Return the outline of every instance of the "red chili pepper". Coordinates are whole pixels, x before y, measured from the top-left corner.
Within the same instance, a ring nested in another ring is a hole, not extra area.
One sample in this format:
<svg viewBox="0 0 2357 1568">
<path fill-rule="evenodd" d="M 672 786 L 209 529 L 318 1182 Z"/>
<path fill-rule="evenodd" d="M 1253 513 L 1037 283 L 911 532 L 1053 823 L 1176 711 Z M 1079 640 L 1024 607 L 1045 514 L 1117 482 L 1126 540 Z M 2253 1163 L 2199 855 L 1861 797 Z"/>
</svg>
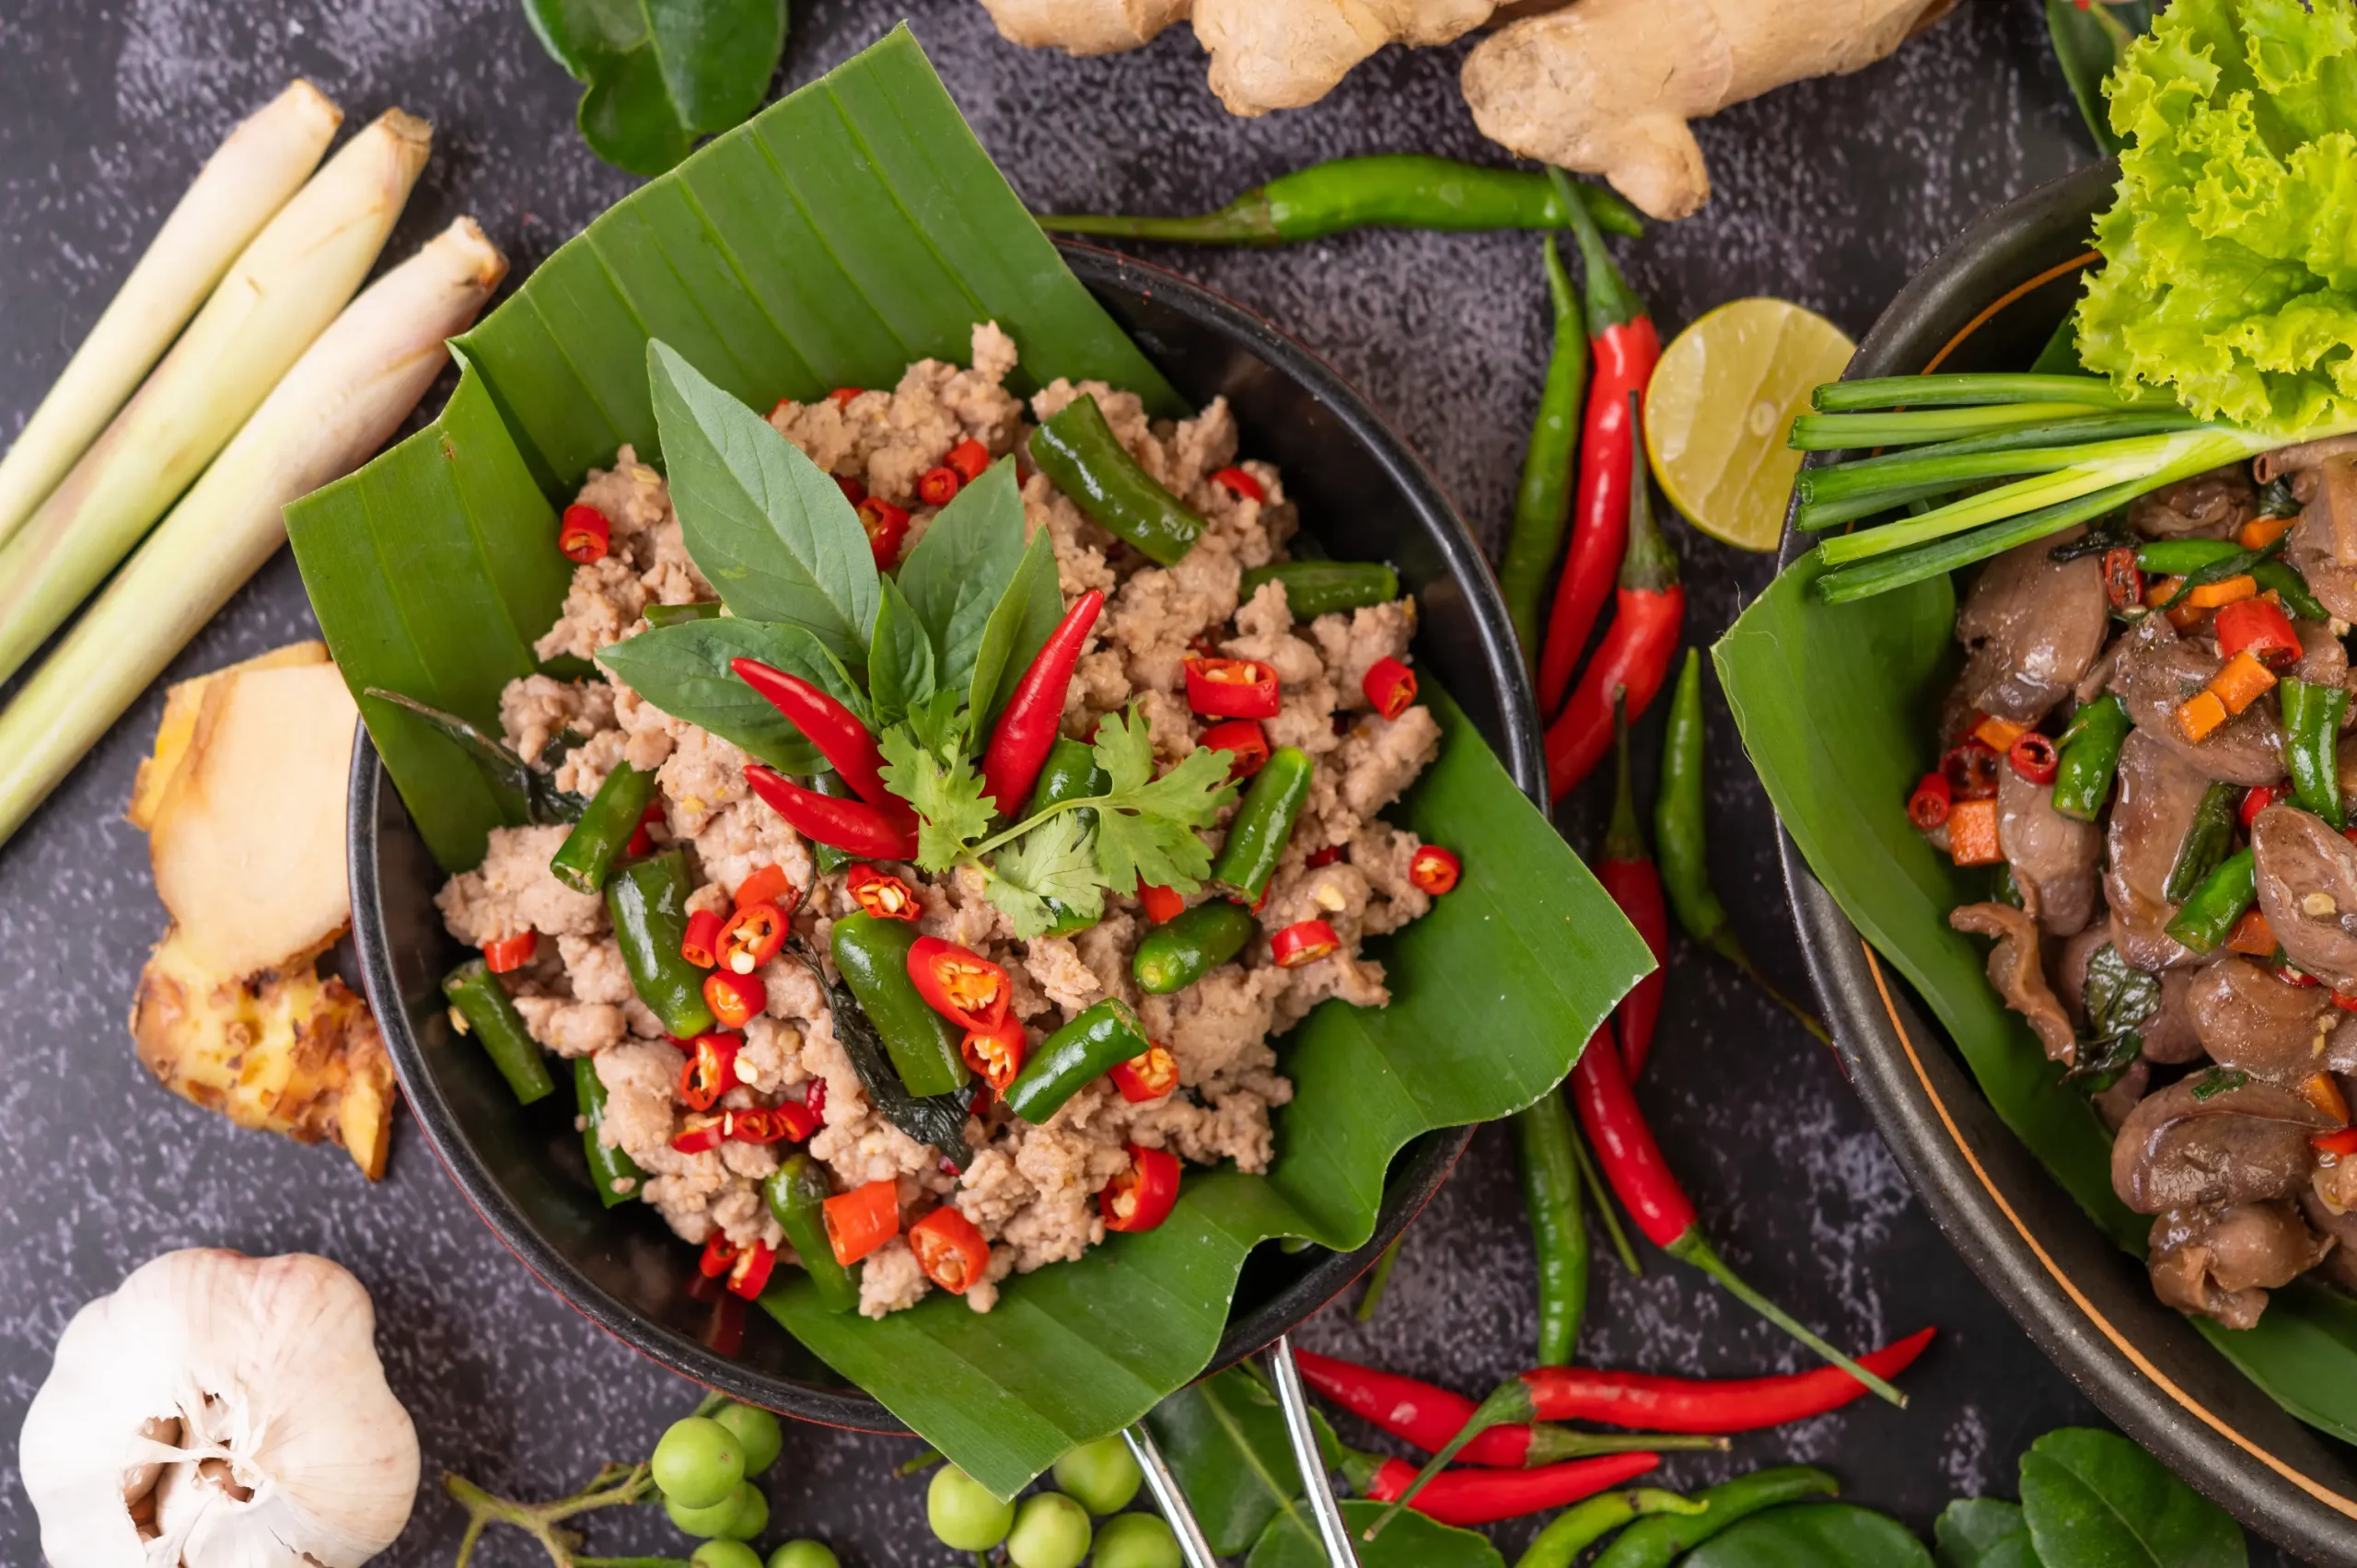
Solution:
<svg viewBox="0 0 2357 1568">
<path fill-rule="evenodd" d="M 730 668 L 794 726 L 823 755 L 846 785 L 863 800 L 879 807 L 907 811 L 907 805 L 890 791 L 882 779 L 883 757 L 876 738 L 844 704 L 807 679 L 751 658 L 732 658 Z"/>
<path fill-rule="evenodd" d="M 1417 680 L 1413 672 L 1399 660 L 1387 656 L 1372 665 L 1363 679 L 1362 691 L 1371 706 L 1386 720 L 1396 720 L 1413 703 L 1417 691 Z"/>
<path fill-rule="evenodd" d="M 889 571 L 897 564 L 901 546 L 909 530 L 911 518 L 910 511 L 871 495 L 855 505 L 857 518 L 869 541 L 873 559 L 878 571 Z"/>
<path fill-rule="evenodd" d="M 1201 744 L 1205 749 L 1228 751 L 1232 756 L 1230 782 L 1238 782 L 1255 775 L 1269 760 L 1271 749 L 1260 721 L 1252 719 L 1232 719 L 1210 726 L 1202 733 Z"/>
<path fill-rule="evenodd" d="M 781 950 L 789 928 L 784 912 L 772 903 L 757 903 L 740 907 L 726 921 L 715 950 L 719 970 L 742 977 L 749 977 Z"/>
<path fill-rule="evenodd" d="M 2302 657 L 2302 645 L 2289 617 L 2278 604 L 2262 597 L 2225 604 L 2216 613 L 2214 627 L 2220 656 L 2230 660 L 2246 650 L 2270 668 L 2282 668 Z"/>
<path fill-rule="evenodd" d="M 675 1152 L 691 1155 L 718 1148 L 726 1138 L 727 1116 L 724 1113 L 695 1113 L 683 1118 L 680 1130 L 671 1140 L 670 1146 Z"/>
<path fill-rule="evenodd" d="M 981 762 L 983 791 L 1005 816 L 1020 812 L 1057 738 L 1072 674 L 1083 646 L 1104 605 L 1102 592 L 1092 589 L 1073 604 L 1019 679 L 995 726 Z"/>
<path fill-rule="evenodd" d="M 1183 663 L 1188 705 L 1192 712 L 1204 718 L 1268 718 L 1276 716 L 1281 707 L 1280 682 L 1274 668 L 1266 662 L 1206 656 L 1189 656 Z"/>
<path fill-rule="evenodd" d="M 846 891 L 859 908 L 878 919 L 896 919 L 912 923 L 918 920 L 922 910 L 912 888 L 900 878 L 877 870 L 873 865 L 862 864 L 848 868 L 845 877 Z"/>
<path fill-rule="evenodd" d="M 1146 1051 L 1110 1068 L 1109 1075 L 1124 1100 L 1132 1103 L 1147 1103 L 1166 1098 L 1178 1086 L 1178 1072 L 1173 1056 L 1165 1046 L 1151 1041 Z"/>
<path fill-rule="evenodd" d="M 814 1076 L 806 1085 L 803 1104 L 812 1121 L 814 1129 L 823 1120 L 827 1093 L 827 1086 L 825 1078 Z"/>
<path fill-rule="evenodd" d="M 709 1111 L 726 1091 L 737 1086 L 736 1055 L 741 1042 L 737 1035 L 709 1031 L 692 1040 L 689 1056 L 683 1063 L 678 1086 L 678 1098 L 695 1111 Z"/>
<path fill-rule="evenodd" d="M 577 503 L 567 506 L 562 517 L 559 542 L 560 552 L 568 559 L 581 564 L 592 563 L 605 558 L 610 549 L 610 525 L 609 519 L 595 508 Z"/>
<path fill-rule="evenodd" d="M 963 482 L 970 482 L 979 478 L 987 469 L 991 459 L 987 448 L 978 440 L 970 437 L 961 440 L 953 446 L 944 459 L 945 464 L 956 472 Z"/>
<path fill-rule="evenodd" d="M 1183 896 L 1167 887 L 1144 885 L 1141 883 L 1135 894 L 1150 923 L 1155 924 L 1165 923 L 1183 912 L 1186 906 Z"/>
<path fill-rule="evenodd" d="M 1908 800 L 1907 813 L 1911 823 L 1920 830 L 1929 832 L 1946 822 L 1953 807 L 1953 789 L 1945 773 L 1934 772 L 1924 774 Z"/>
<path fill-rule="evenodd" d="M 1290 925 L 1275 933 L 1271 939 L 1272 958 L 1278 967 L 1287 969 L 1303 967 L 1329 957 L 1340 948 L 1340 937 L 1329 923 L 1320 919 L 1310 919 Z"/>
<path fill-rule="evenodd" d="M 702 990 L 707 1005 L 720 1024 L 730 1029 L 740 1029 L 762 1012 L 766 1003 L 766 987 L 757 974 L 735 972 L 729 968 L 716 968 L 705 978 Z"/>
<path fill-rule="evenodd" d="M 690 915 L 680 947 L 682 958 L 696 968 L 710 969 L 717 962 L 717 950 L 721 933 L 725 923 L 724 917 L 714 911 L 700 910 Z"/>
<path fill-rule="evenodd" d="M 1663 883 L 1636 815 L 1627 727 L 1624 715 L 1616 717 L 1617 773 L 1615 801 L 1596 868 L 1596 877 L 1649 947 L 1655 967 L 1633 985 L 1617 1005 L 1614 1016 L 1620 1056 L 1632 1081 L 1641 1072 L 1649 1054 L 1663 1005 L 1669 924 Z"/>
<path fill-rule="evenodd" d="M 864 801 L 839 798 L 805 788 L 762 764 L 752 763 L 744 771 L 749 788 L 800 834 L 818 842 L 876 859 L 912 860 L 917 853 L 917 819 L 904 804 L 896 812 Z"/>
<path fill-rule="evenodd" d="M 703 1278 L 719 1279 L 727 1273 L 741 1252 L 740 1249 L 723 1233 L 715 1233 L 706 1243 L 699 1260 L 698 1271 Z"/>
<path fill-rule="evenodd" d="M 2349 1127 L 2328 1132 L 2311 1134 L 2310 1144 L 2317 1153 L 2333 1156 L 2336 1160 L 2357 1155 L 2357 1127 Z"/>
<path fill-rule="evenodd" d="M 747 1300 L 758 1299 L 765 1289 L 774 1269 L 775 1250 L 767 1244 L 757 1242 L 745 1250 L 729 1272 L 726 1287 L 732 1295 Z"/>
<path fill-rule="evenodd" d="M 989 1263 L 989 1245 L 976 1225 L 956 1207 L 944 1203 L 910 1227 L 908 1242 L 923 1272 L 936 1285 L 952 1295 L 961 1295 L 984 1274 Z"/>
<path fill-rule="evenodd" d="M 1524 1470 L 1469 1469 L 1439 1475 L 1415 1493 L 1412 1508 L 1441 1523 L 1462 1527 L 1475 1527 L 1561 1507 L 1621 1484 L 1659 1468 L 1659 1455 L 1641 1451 L 1576 1459 Z M 1364 1480 L 1352 1476 L 1364 1496 L 1375 1502 L 1397 1503 L 1416 1481 L 1417 1470 L 1404 1460 L 1387 1458 L 1375 1462 Z"/>
<path fill-rule="evenodd" d="M 1306 859 L 1305 865 L 1310 868 L 1317 868 L 1338 863 L 1343 858 L 1344 847 L 1338 844 L 1329 844 L 1311 853 Z M 1413 874 L 1413 867 L 1411 862 L 1411 880 Z"/>
<path fill-rule="evenodd" d="M 1629 287 L 1580 203 L 1570 201 L 1585 264 L 1587 318 L 1595 368 L 1585 415 L 1569 545 L 1544 638 L 1538 671 L 1541 717 L 1556 712 L 1616 576 L 1621 585 L 1624 617 L 1628 585 L 1622 554 L 1631 542 L 1627 528 L 1641 457 L 1635 407 L 1659 357 L 1659 339 L 1643 300 Z M 1646 703 L 1631 700 L 1631 714 L 1642 713 Z"/>
<path fill-rule="evenodd" d="M 1980 740 L 1968 738 L 1942 755 L 1940 771 L 1950 786 L 1952 800 L 1992 799 L 1997 794 L 1999 757 L 1995 749 Z"/>
<path fill-rule="evenodd" d="M 958 470 L 944 465 L 925 470 L 918 479 L 917 493 L 920 500 L 925 505 L 937 507 L 946 505 L 957 494 L 963 482 Z"/>
<path fill-rule="evenodd" d="M 658 798 L 645 807 L 624 847 L 623 854 L 627 857 L 634 858 L 650 854 L 654 846 L 650 831 L 651 826 L 662 824 L 666 819 L 664 807 Z"/>
<path fill-rule="evenodd" d="M 2134 547 L 2122 546 L 2107 551 L 2102 559 L 2102 571 L 2107 600 L 2113 610 L 2123 612 L 2137 612 L 2144 602 L 2144 582 Z"/>
<path fill-rule="evenodd" d="M 799 905 L 801 893 L 782 865 L 773 863 L 760 867 L 739 883 L 732 897 L 733 907 L 738 910 L 755 903 L 770 903 L 789 913 Z"/>
<path fill-rule="evenodd" d="M 1457 885 L 1461 876 L 1461 861 L 1454 853 L 1438 845 L 1426 844 L 1421 846 L 1411 858 L 1408 874 L 1411 884 L 1429 896 L 1437 897 L 1446 894 Z"/>
<path fill-rule="evenodd" d="M 1266 494 L 1264 488 L 1253 475 L 1239 467 L 1230 466 L 1217 470 L 1211 476 L 1213 482 L 1222 485 L 1238 497 L 1257 502 L 1265 502 Z"/>
<path fill-rule="evenodd" d="M 899 1233 L 897 1181 L 888 1178 L 868 1182 L 850 1191 L 827 1199 L 821 1205 L 822 1223 L 838 1262 L 847 1267 L 868 1255 Z"/>
<path fill-rule="evenodd" d="M 783 1141 L 804 1142 L 819 1129 L 819 1118 L 805 1104 L 785 1100 L 773 1107 L 728 1111 L 727 1135 L 732 1141 L 764 1145 Z"/>
<path fill-rule="evenodd" d="M 1131 1164 L 1109 1181 L 1098 1194 L 1100 1211 L 1108 1230 L 1140 1233 L 1156 1228 L 1169 1216 L 1178 1193 L 1181 1167 L 1177 1156 L 1166 1150 L 1147 1148 L 1132 1144 L 1126 1146 Z"/>
<path fill-rule="evenodd" d="M 538 934 L 534 929 L 528 927 L 519 933 L 484 944 L 482 952 L 485 966 L 493 974 L 512 973 L 529 962 L 536 953 Z"/>
<path fill-rule="evenodd" d="M 2241 802 L 2238 814 L 2241 824 L 2247 829 L 2252 825 L 2257 816 L 2283 794 L 2273 786 L 2261 785 L 2248 788 Z"/>
<path fill-rule="evenodd" d="M 2044 785 L 2052 783 L 2059 767 L 2059 753 L 2053 740 L 2035 730 L 2026 731 L 2014 741 L 2008 752 L 2008 761 L 2018 777 L 2033 784 Z"/>
<path fill-rule="evenodd" d="M 855 508 L 868 497 L 865 484 L 859 479 L 847 475 L 831 475 L 847 502 Z"/>
<path fill-rule="evenodd" d="M 1012 990 L 1005 970 L 965 947 L 931 935 L 919 936 L 908 952 L 907 968 L 910 979 L 927 1005 L 946 1018 L 969 1031 L 987 1028 L 1005 1018 Z"/>
<path fill-rule="evenodd" d="M 1002 1095 L 1022 1069 L 1028 1051 L 1028 1040 L 1022 1021 L 1007 1016 L 990 1025 L 970 1028 L 959 1049 L 967 1065 L 981 1078 L 993 1093 Z"/>
<path fill-rule="evenodd" d="M 864 389 L 845 386 L 833 389 L 828 395 L 828 401 L 840 411 L 845 407 L 849 402 L 862 394 Z"/>
</svg>

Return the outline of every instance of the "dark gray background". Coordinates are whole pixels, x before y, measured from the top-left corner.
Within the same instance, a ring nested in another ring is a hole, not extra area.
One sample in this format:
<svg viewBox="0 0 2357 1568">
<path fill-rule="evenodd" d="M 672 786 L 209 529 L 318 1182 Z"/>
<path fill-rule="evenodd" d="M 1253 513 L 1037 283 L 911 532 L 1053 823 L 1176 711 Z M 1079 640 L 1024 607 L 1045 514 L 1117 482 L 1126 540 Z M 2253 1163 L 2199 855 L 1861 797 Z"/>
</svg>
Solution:
<svg viewBox="0 0 2357 1568">
<path fill-rule="evenodd" d="M 165 922 L 122 804 L 161 705 L 152 691 L 0 857 L 0 1437 L 13 1433 L 70 1313 L 159 1250 L 194 1245 L 328 1253 L 374 1291 L 388 1375 L 419 1425 L 429 1483 L 389 1564 L 447 1563 L 460 1516 L 431 1483 L 447 1468 L 521 1496 L 569 1492 L 600 1459 L 638 1458 L 696 1391 L 600 1335 L 533 1283 L 482 1226 L 405 1124 L 385 1184 L 370 1190 L 341 1156 L 238 1131 L 159 1091 L 134 1063 L 123 1023 L 138 963 Z M 462 211 L 475 215 L 523 272 L 632 185 L 587 155 L 570 125 L 575 87 L 538 50 L 514 0 L 8 0 L 0 6 L 0 436 L 21 424 L 197 164 L 228 125 L 300 72 L 360 122 L 395 102 L 435 122 L 435 154 L 390 250 L 398 256 Z M 2015 1458 L 2035 1434 L 2095 1414 L 1955 1259 L 1911 1196 L 1828 1053 L 1716 963 L 1680 947 L 1645 1103 L 1728 1258 L 1833 1339 L 1864 1345 L 1937 1322 L 1943 1338 L 1910 1376 L 1910 1411 L 1875 1403 L 1739 1442 L 1729 1458 L 1674 1457 L 1666 1474 L 1682 1486 L 1768 1462 L 1812 1460 L 1921 1530 L 1953 1494 L 2014 1493 Z M 1976 0 L 1891 61 L 1851 78 L 1788 88 L 1700 127 L 1718 193 L 1700 215 L 1620 250 L 1666 334 L 1714 304 L 1753 293 L 1800 300 L 1859 335 L 1898 285 L 1977 213 L 2090 158 L 2031 0 Z M 1291 168 L 1341 152 L 1421 149 L 1492 158 L 1457 94 L 1457 50 L 1384 52 L 1316 109 L 1245 122 L 1218 111 L 1184 28 L 1138 55 L 1080 63 L 1003 44 L 974 0 L 917 0 L 904 9 L 985 145 L 1038 209 L 1192 211 Z M 1535 237 L 1382 234 L 1267 253 L 1147 250 L 1289 328 L 1353 377 L 1422 452 L 1485 539 L 1502 528 L 1548 342 Z M 1332 1309 L 1305 1330 L 1306 1342 L 1479 1391 L 1528 1360 L 1532 1271 L 1504 1132 L 1489 1130 L 1415 1230 L 1374 1328 Z M 1798 1367 L 1805 1357 L 1689 1272 L 1654 1253 L 1641 1282 L 1600 1264 L 1582 1354 L 1597 1364 L 1730 1376 Z M 921 1484 L 888 1475 L 916 1445 L 795 1427 L 770 1486 L 780 1527 L 829 1538 L 854 1568 L 945 1562 L 922 1525 Z M 1803 988 L 1764 799 L 1714 709 L 1713 865 L 1747 940 L 1780 983 Z M 311 633 L 295 566 L 283 552 L 173 666 L 175 679 Z M 795 85 L 841 61 L 905 13 L 876 0 L 829 0 L 795 10 L 784 76 Z M 1771 568 L 1672 526 L 1686 557 L 1693 640 L 1714 639 Z M 0 1460 L 0 1561 L 37 1559 L 36 1520 L 13 1475 L 13 1443 Z M 667 1527 L 605 1516 L 600 1549 L 670 1549 Z M 538 1551 L 512 1535 L 482 1551 L 483 1564 L 539 1562 Z M 1598 801 L 1575 807 L 1575 842 L 1591 849 Z M 1529 1531 L 1498 1530 L 1510 1557 Z"/>
</svg>

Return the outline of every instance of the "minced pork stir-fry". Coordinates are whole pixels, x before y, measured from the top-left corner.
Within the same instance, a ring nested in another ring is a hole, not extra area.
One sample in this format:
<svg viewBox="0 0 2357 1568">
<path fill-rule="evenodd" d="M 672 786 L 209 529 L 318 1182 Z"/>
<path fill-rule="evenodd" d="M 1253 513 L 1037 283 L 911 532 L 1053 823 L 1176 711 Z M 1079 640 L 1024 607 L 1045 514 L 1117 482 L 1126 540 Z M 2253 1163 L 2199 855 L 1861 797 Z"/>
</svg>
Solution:
<svg viewBox="0 0 2357 1568">
<path fill-rule="evenodd" d="M 800 1261 L 835 1306 L 880 1318 L 942 1287 L 989 1311 L 1006 1275 L 1075 1258 L 1111 1230 L 1151 1228 L 1171 1212 L 1182 1160 L 1262 1171 L 1271 1159 L 1271 1111 L 1293 1094 L 1269 1041 L 1326 998 L 1381 1007 L 1385 977 L 1359 945 L 1417 918 L 1457 879 L 1456 856 L 1376 818 L 1436 755 L 1441 734 L 1405 666 L 1416 610 L 1386 567 L 1284 560 L 1296 518 L 1273 468 L 1236 460 L 1237 431 L 1224 401 L 1180 423 L 1149 423 L 1136 396 L 1059 380 L 1025 404 L 1004 388 L 1017 345 L 989 323 L 973 330 L 971 369 L 923 360 L 895 387 L 778 404 L 768 423 L 842 486 L 884 572 L 909 565 L 946 504 L 1016 453 L 1024 540 L 1047 534 L 1062 620 L 993 715 L 970 723 L 948 694 L 886 726 L 884 680 L 871 667 L 867 691 L 740 658 L 735 671 L 833 765 L 796 781 L 615 679 L 518 679 L 501 702 L 506 744 L 526 760 L 556 754 L 553 788 L 590 800 L 579 821 L 499 830 L 481 867 L 450 879 L 438 899 L 450 933 L 484 955 L 459 1010 L 493 1044 L 504 1002 L 540 1049 L 593 1064 L 584 1098 L 593 1172 L 611 1200 L 644 1199 L 740 1295 L 758 1295 L 777 1260 Z M 615 645 L 718 611 L 663 479 L 625 447 L 565 513 L 563 548 L 578 563 L 563 614 L 538 654 L 626 660 Z M 1183 894 L 1146 875 L 1164 863 L 1187 870 Z"/>
</svg>

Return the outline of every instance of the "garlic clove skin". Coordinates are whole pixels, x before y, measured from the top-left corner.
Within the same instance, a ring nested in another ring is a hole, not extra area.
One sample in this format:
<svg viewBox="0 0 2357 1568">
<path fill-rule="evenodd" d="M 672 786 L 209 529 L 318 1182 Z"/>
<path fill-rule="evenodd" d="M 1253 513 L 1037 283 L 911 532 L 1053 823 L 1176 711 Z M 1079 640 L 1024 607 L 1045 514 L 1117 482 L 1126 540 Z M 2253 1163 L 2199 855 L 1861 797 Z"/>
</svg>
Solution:
<svg viewBox="0 0 2357 1568">
<path fill-rule="evenodd" d="M 412 1423 L 386 1384 L 374 1344 L 373 1306 L 360 1282 L 333 1261 L 308 1254 L 254 1260 L 223 1249 L 168 1252 L 132 1273 L 115 1293 L 85 1306 L 62 1334 L 50 1376 L 33 1400 L 19 1436 L 20 1475 L 41 1523 L 42 1551 L 54 1568 L 356 1568 L 390 1544 L 407 1522 L 417 1491 L 421 1458 Z"/>
</svg>

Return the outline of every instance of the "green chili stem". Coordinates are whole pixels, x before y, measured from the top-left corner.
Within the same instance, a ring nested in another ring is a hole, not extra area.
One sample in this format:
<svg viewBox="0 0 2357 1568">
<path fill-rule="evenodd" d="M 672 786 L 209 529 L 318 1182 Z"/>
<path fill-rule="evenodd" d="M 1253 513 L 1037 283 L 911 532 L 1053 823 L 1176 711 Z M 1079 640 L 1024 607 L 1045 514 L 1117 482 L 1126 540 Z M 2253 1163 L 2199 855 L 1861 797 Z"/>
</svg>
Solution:
<svg viewBox="0 0 2357 1568">
<path fill-rule="evenodd" d="M 1365 1287 L 1354 1311 L 1355 1319 L 1362 1324 L 1372 1322 L 1400 1254 L 1406 1235 L 1404 1231 L 1384 1249 L 1370 1271 Z"/>
<path fill-rule="evenodd" d="M 1696 1228 L 1690 1228 L 1665 1249 L 1707 1274 L 1745 1305 L 1832 1365 L 1837 1365 L 1892 1405 L 1904 1409 L 1910 1401 L 1904 1393 L 1805 1326 L 1742 1280 L 1717 1254 Z"/>
<path fill-rule="evenodd" d="M 1594 1207 L 1601 1219 L 1613 1249 L 1625 1270 L 1633 1277 L 1643 1277 L 1643 1264 L 1621 1221 L 1611 1191 L 1605 1182 L 1576 1126 L 1570 1148 Z"/>
</svg>

